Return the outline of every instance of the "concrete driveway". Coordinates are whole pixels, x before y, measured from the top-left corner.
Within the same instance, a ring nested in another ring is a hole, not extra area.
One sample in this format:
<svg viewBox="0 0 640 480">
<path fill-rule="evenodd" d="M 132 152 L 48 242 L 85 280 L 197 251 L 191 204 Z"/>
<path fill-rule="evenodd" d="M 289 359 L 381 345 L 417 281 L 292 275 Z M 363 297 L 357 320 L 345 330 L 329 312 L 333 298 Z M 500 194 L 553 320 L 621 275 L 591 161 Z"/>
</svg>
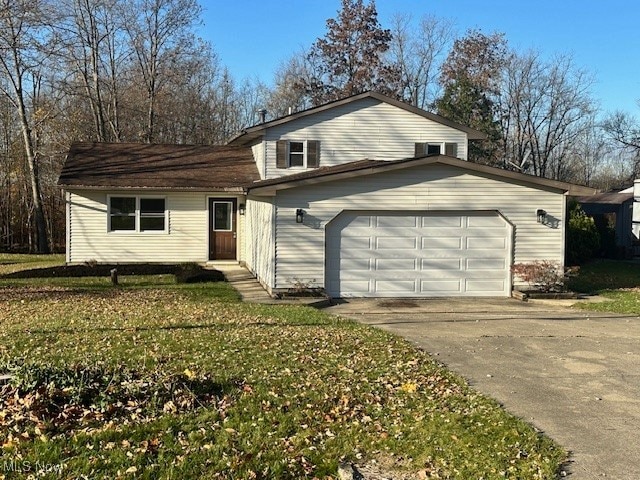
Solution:
<svg viewBox="0 0 640 480">
<path fill-rule="evenodd" d="M 525 303 L 510 299 L 453 299 L 411 300 L 369 299 L 350 301 L 327 308 L 328 312 L 348 317 L 401 335 L 429 352 L 452 370 L 467 378 L 474 388 L 498 400 L 511 412 L 532 424 L 556 440 L 572 453 L 566 472 L 575 480 L 608 478 L 615 479 L 640 479 L 640 318 L 575 310 L 553 304 Z"/>
</svg>

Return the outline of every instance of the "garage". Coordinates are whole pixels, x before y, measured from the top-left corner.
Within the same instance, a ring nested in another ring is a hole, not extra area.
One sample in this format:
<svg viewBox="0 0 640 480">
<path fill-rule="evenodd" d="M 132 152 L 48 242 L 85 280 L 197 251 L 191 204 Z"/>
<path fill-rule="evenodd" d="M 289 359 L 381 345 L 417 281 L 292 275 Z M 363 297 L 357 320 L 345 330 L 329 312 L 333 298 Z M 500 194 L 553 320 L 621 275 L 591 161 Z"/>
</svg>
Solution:
<svg viewBox="0 0 640 480">
<path fill-rule="evenodd" d="M 508 296 L 510 292 L 510 271 L 512 244 L 512 229 L 510 224 L 495 211 L 469 212 L 400 212 L 378 211 L 344 211 L 326 225 L 326 291 L 332 297 L 432 297 L 455 296 Z"/>
</svg>

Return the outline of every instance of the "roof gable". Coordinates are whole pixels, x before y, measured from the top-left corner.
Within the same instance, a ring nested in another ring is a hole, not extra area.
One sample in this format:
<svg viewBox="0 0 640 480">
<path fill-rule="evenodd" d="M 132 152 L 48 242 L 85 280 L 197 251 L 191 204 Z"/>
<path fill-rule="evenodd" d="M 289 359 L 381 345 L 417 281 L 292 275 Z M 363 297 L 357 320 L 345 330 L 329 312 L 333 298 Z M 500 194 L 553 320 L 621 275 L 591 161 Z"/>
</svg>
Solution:
<svg viewBox="0 0 640 480">
<path fill-rule="evenodd" d="M 344 179 L 354 178 L 401 169 L 438 164 L 451 166 L 474 173 L 499 178 L 509 182 L 520 183 L 537 188 L 555 190 L 559 192 L 566 192 L 570 195 L 591 195 L 597 193 L 597 189 L 539 177 L 474 163 L 442 155 L 433 155 L 414 158 L 409 158 L 393 161 L 384 161 L 366 160 L 330 167 L 325 167 L 299 174 L 256 182 L 249 188 L 250 192 L 259 195 L 272 195 L 281 190 Z"/>
<path fill-rule="evenodd" d="M 75 143 L 71 146 L 57 184 L 67 188 L 153 188 L 219 190 L 240 190 L 260 178 L 250 148 L 233 146 L 168 145 L 132 143 Z"/>
<path fill-rule="evenodd" d="M 295 113 L 267 122 L 250 127 L 244 130 L 228 141 L 228 145 L 246 145 L 263 136 L 264 132 L 269 128 L 281 125 L 302 118 L 313 115 L 367 98 L 370 98 L 393 106 L 420 116 L 427 119 L 466 133 L 469 140 L 474 140 L 485 139 L 486 135 L 481 132 L 452 121 L 440 116 L 376 92 L 365 92 L 360 94 L 355 95 Z"/>
</svg>

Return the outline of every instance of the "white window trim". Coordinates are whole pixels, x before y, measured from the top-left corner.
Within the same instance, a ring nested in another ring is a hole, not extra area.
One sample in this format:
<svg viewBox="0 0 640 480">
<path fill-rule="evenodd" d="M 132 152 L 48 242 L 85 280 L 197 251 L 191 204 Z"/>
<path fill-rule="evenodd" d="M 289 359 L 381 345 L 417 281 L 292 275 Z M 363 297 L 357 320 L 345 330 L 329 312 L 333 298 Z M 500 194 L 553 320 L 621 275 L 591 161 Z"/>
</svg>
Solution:
<svg viewBox="0 0 640 480">
<path fill-rule="evenodd" d="M 297 140 L 293 139 L 291 140 L 287 140 L 287 154 L 286 158 L 287 164 L 287 168 L 307 168 L 307 155 L 308 149 L 307 140 Z M 291 166 L 291 156 L 290 146 L 292 142 L 295 143 L 303 143 L 303 153 L 302 151 L 303 159 L 303 165 L 299 165 Z"/>
<path fill-rule="evenodd" d="M 425 142 L 425 151 L 428 155 L 428 147 L 431 146 L 439 146 L 440 148 L 440 155 L 445 155 L 446 146 L 446 142 Z"/>
<path fill-rule="evenodd" d="M 162 195 L 138 195 L 116 194 L 109 194 L 107 197 L 107 234 L 124 235 L 128 235 L 139 234 L 146 235 L 169 234 L 169 218 L 167 204 L 167 197 Z M 135 210 L 135 230 L 112 230 L 111 225 L 111 198 L 135 198 L 136 203 Z M 164 230 L 140 230 L 140 198 L 161 199 L 165 201 L 164 220 Z"/>
</svg>

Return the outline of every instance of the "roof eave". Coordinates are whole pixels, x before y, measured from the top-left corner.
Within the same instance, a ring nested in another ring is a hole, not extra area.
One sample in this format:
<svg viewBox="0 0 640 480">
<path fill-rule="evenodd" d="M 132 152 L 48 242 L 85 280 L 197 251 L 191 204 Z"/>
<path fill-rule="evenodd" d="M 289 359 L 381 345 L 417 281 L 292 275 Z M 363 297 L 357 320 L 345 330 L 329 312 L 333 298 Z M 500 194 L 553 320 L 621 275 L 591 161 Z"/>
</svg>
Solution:
<svg viewBox="0 0 640 480">
<path fill-rule="evenodd" d="M 136 190 L 155 191 L 169 191 L 192 192 L 210 192 L 233 193 L 238 193 L 247 194 L 247 188 L 243 186 L 225 187 L 216 186 L 214 187 L 187 187 L 183 186 L 179 187 L 157 186 L 116 186 L 94 185 L 84 185 L 66 184 L 58 183 L 57 186 L 62 189 L 69 191 L 73 190 L 92 191 L 132 191 Z"/>
<path fill-rule="evenodd" d="M 549 189 L 572 196 L 583 195 L 592 195 L 598 193 L 598 189 L 533 176 L 469 162 L 451 157 L 441 155 L 412 158 L 366 166 L 345 172 L 332 173 L 328 172 L 320 176 L 289 181 L 284 176 L 281 182 L 269 184 L 264 186 L 248 187 L 249 194 L 271 196 L 282 190 L 332 181 L 346 179 L 388 171 L 398 170 L 415 166 L 421 166 L 439 163 L 476 172 L 508 179 L 541 188 Z"/>
</svg>

